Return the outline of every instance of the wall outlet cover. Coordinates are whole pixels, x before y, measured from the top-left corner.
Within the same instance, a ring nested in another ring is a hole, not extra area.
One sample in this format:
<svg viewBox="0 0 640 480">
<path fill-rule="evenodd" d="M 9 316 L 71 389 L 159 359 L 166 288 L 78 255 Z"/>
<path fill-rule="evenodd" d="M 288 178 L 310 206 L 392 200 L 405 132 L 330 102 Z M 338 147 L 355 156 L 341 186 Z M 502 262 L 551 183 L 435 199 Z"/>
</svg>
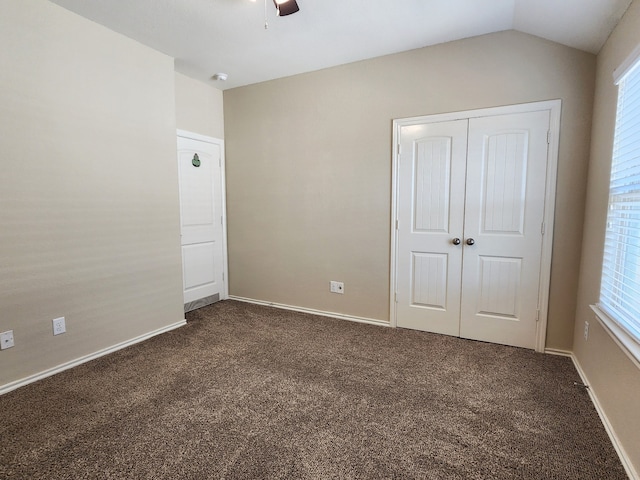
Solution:
<svg viewBox="0 0 640 480">
<path fill-rule="evenodd" d="M 13 330 L 11 330 L 4 332 L 0 333 L 0 350 L 2 350 L 13 347 L 14 345 L 14 339 Z"/>
<path fill-rule="evenodd" d="M 584 339 L 587 340 L 588 340 L 589 332 L 589 322 L 587 321 L 585 321 L 584 330 Z"/>
<path fill-rule="evenodd" d="M 62 334 L 66 332 L 66 328 L 65 319 L 64 317 L 60 317 L 52 320 L 53 328 L 53 336 Z"/>
</svg>

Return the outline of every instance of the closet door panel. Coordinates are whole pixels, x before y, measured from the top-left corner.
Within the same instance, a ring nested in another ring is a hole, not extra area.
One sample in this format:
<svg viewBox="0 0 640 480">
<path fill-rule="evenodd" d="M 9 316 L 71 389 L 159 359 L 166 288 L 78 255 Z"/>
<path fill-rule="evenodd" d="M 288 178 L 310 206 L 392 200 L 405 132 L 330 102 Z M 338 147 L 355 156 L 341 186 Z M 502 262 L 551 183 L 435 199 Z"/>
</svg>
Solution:
<svg viewBox="0 0 640 480">
<path fill-rule="evenodd" d="M 463 237 L 464 198 L 459 194 L 464 191 L 467 139 L 467 120 L 407 126 L 402 128 L 400 135 L 402 153 L 400 157 L 399 172 L 398 258 L 397 319 L 398 326 L 458 336 L 459 330 L 462 247 L 454 244 L 453 239 Z"/>
<path fill-rule="evenodd" d="M 547 159 L 547 133 L 549 129 L 549 111 L 541 111 L 471 119 L 469 125 L 464 233 L 463 273 L 460 333 L 461 337 L 530 348 L 535 347 L 538 306 Z"/>
</svg>

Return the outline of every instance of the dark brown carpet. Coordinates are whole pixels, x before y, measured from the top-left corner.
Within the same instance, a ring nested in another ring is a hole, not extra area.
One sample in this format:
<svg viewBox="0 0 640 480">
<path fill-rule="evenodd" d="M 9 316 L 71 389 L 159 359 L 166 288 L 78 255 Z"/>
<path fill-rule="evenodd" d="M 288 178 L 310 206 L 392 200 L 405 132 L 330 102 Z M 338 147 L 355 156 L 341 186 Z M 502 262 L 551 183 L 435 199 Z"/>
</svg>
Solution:
<svg viewBox="0 0 640 480">
<path fill-rule="evenodd" d="M 569 358 L 537 354 L 529 351 L 406 330 L 372 326 L 227 301 L 189 313 L 187 326 L 20 389 L 0 397 L 0 479 L 231 479 L 276 478 L 309 479 L 340 478 L 501 479 L 625 479 L 625 473 L 586 392 L 572 385 L 579 378 Z"/>
</svg>

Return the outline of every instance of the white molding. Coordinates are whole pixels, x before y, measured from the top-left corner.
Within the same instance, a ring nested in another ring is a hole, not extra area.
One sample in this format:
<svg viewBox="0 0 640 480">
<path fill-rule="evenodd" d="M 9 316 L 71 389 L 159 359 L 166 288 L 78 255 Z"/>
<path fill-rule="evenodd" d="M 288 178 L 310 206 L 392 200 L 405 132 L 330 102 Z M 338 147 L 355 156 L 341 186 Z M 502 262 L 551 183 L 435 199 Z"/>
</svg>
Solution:
<svg viewBox="0 0 640 480">
<path fill-rule="evenodd" d="M 392 169 L 391 216 L 391 244 L 390 267 L 390 309 L 389 318 L 391 327 L 397 328 L 397 245 L 398 231 L 396 227 L 398 220 L 398 197 L 399 189 L 398 185 L 399 179 L 399 159 L 400 131 L 402 124 L 400 120 L 393 120 L 393 134 Z"/>
<path fill-rule="evenodd" d="M 613 76 L 614 84 L 617 85 L 621 82 L 626 75 L 628 73 L 635 67 L 637 63 L 640 58 L 640 45 L 637 45 L 636 47 L 625 59 L 613 72 Z"/>
<path fill-rule="evenodd" d="M 220 294 L 220 300 L 224 300 L 229 298 L 228 254 L 227 231 L 226 185 L 226 168 L 225 143 L 223 139 L 216 138 L 188 131 L 176 129 L 177 137 L 179 137 L 196 140 L 217 145 L 219 146 L 220 150 L 221 188 L 221 193 L 222 203 L 221 207 L 223 220 L 222 225 L 223 271 L 224 278 L 223 285 L 223 290 Z"/>
<path fill-rule="evenodd" d="M 549 348 L 545 348 L 544 351 L 545 354 L 560 356 L 568 357 L 572 358 L 573 357 L 573 353 L 571 351 L 559 349 Z"/>
<path fill-rule="evenodd" d="M 589 385 L 588 378 L 575 355 L 572 352 L 570 356 L 583 384 L 587 386 L 587 391 L 593 404 L 614 447 L 627 474 L 631 480 L 640 480 L 640 477 L 631 462 L 624 448 L 621 444 L 602 406 L 599 401 L 597 396 L 593 390 Z"/>
<path fill-rule="evenodd" d="M 0 387 L 0 396 L 19 388 L 88 362 L 144 341 L 156 336 L 176 329 L 186 325 L 186 320 L 183 320 L 98 351 L 24 378 L 4 385 Z M 322 316 L 381 326 L 390 326 L 389 322 L 301 307 L 287 305 L 235 296 L 229 296 L 229 299 L 249 303 Z M 626 472 L 631 480 L 640 480 L 640 477 L 631 463 L 625 450 L 620 443 L 610 422 L 595 393 L 591 388 L 586 388 L 590 398 L 617 453 Z M 583 384 L 589 385 L 587 377 L 575 355 L 569 351 L 547 348 L 545 354 L 565 356 L 571 358 Z"/>
<path fill-rule="evenodd" d="M 397 119 L 392 120 L 394 125 L 403 126 L 409 126 L 423 123 L 438 122 L 442 122 L 499 115 L 521 113 L 550 110 L 561 107 L 561 100 L 559 99 L 518 104 L 500 106 L 446 113 L 427 115 Z"/>
<path fill-rule="evenodd" d="M 184 130 L 177 129 L 176 132 L 178 137 L 180 137 L 197 140 L 202 141 L 208 143 L 217 144 L 223 140 L 216 138 L 196 133 Z"/>
<path fill-rule="evenodd" d="M 542 251 L 540 263 L 539 302 L 539 320 L 537 324 L 535 351 L 543 352 L 545 348 L 548 319 L 548 311 L 551 276 L 552 253 L 554 232 L 558 161 L 559 157 L 559 145 L 561 110 L 561 99 L 542 103 L 549 109 L 550 121 L 549 129 L 550 135 L 547 156 L 547 170 L 545 188 L 545 197 L 544 216 L 545 232 L 542 238 Z"/>
<path fill-rule="evenodd" d="M 144 341 L 153 337 L 173 330 L 186 325 L 186 319 L 147 333 L 131 339 L 67 362 L 21 379 L 0 386 L 0 395 L 2 395 L 19 388 L 54 375 L 93 360 Z"/>
<path fill-rule="evenodd" d="M 230 295 L 228 299 L 237 301 L 276 308 L 321 316 L 356 322 L 386 327 L 390 326 L 389 322 L 381 320 L 372 319 L 364 317 L 360 317 L 351 315 L 325 311 L 309 308 L 289 305 L 254 299 Z"/>
<path fill-rule="evenodd" d="M 425 123 L 432 123 L 500 115 L 541 111 L 549 111 L 550 119 L 549 128 L 551 132 L 547 157 L 547 170 L 545 188 L 545 209 L 544 213 L 545 233 L 542 239 L 542 251 L 540 267 L 539 297 L 538 302 L 540 313 L 536 328 L 535 350 L 540 353 L 545 351 L 551 269 L 557 177 L 561 108 L 562 103 L 560 99 L 528 103 L 422 116 L 399 119 L 393 119 L 392 186 L 390 288 L 390 326 L 397 326 L 397 314 L 395 296 L 397 285 L 397 232 L 395 225 L 398 218 L 397 206 L 399 155 L 398 157 L 399 133 L 401 127 Z"/>
<path fill-rule="evenodd" d="M 223 287 L 223 291 L 221 295 L 221 301 L 229 298 L 228 248 L 227 237 L 227 216 L 226 193 L 226 168 L 225 147 L 224 140 L 218 139 L 220 147 L 220 153 L 221 157 L 220 162 L 222 183 L 221 181 L 222 214 L 223 218 L 222 227 L 223 266 L 224 278 Z"/>
</svg>

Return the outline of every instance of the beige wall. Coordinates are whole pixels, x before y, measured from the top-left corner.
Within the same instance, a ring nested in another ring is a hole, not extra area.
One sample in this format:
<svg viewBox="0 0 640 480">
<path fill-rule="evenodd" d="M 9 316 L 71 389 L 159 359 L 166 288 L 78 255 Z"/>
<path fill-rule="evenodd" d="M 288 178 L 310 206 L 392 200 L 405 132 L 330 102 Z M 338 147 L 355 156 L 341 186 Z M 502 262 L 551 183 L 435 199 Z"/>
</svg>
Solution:
<svg viewBox="0 0 640 480">
<path fill-rule="evenodd" d="M 175 132 L 174 60 L 43 0 L 0 0 L 0 199 L 0 331 L 14 330 L 16 347 L 0 352 L 0 386 L 183 320 Z M 53 338 L 51 319 L 66 316 L 67 334 Z"/>
<path fill-rule="evenodd" d="M 175 79 L 176 113 L 176 123 L 178 129 L 184 130 L 224 140 L 223 96 L 223 92 L 211 86 L 176 72 Z"/>
<path fill-rule="evenodd" d="M 607 207 L 609 179 L 617 98 L 617 88 L 613 83 L 612 71 L 640 44 L 640 2 L 635 0 L 632 4 L 598 56 L 594 115 L 583 246 L 574 341 L 574 353 L 586 374 L 592 389 L 598 398 L 636 470 L 640 474 L 640 410 L 637 402 L 640 397 L 640 371 L 612 340 L 604 330 L 588 306 L 598 302 Z M 583 340 L 584 321 L 590 322 L 590 334 L 588 340 Z"/>
<path fill-rule="evenodd" d="M 390 220 L 392 119 L 398 118 L 560 98 L 563 102 L 558 179 L 558 190 L 547 347 L 571 350 L 580 252 L 595 65 L 595 56 L 528 35 L 509 31 L 454 42 L 235 89 L 224 91 L 227 178 L 230 291 L 232 295 L 382 320 L 389 319 Z M 345 281 L 345 295 L 329 294 L 329 280 Z"/>
</svg>

